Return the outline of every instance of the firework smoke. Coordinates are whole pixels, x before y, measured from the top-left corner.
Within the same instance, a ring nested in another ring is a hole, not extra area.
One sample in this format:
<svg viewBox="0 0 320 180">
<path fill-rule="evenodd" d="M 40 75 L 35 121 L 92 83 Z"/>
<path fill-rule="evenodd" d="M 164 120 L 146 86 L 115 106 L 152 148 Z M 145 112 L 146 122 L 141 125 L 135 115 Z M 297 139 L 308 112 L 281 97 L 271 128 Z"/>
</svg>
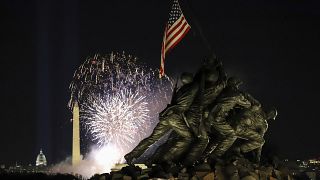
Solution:
<svg viewBox="0 0 320 180">
<path fill-rule="evenodd" d="M 88 179 L 94 175 L 96 174 L 109 173 L 116 162 L 117 163 L 118 163 L 122 156 L 113 145 L 109 144 L 109 145 L 102 147 L 96 148 L 92 148 L 91 150 L 85 158 L 81 160 L 79 164 L 75 165 L 71 165 L 71 157 L 65 158 L 67 159 L 55 165 L 50 169 L 50 173 L 64 173 L 77 174 L 83 176 L 83 177 Z"/>
</svg>

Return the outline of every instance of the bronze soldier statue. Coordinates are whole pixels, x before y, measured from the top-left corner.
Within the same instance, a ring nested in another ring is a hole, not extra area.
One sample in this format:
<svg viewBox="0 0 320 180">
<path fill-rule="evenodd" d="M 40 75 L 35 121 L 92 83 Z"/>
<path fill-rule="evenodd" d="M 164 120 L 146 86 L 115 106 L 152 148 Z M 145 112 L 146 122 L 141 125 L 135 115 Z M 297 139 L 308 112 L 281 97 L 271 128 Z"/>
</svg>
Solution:
<svg viewBox="0 0 320 180">
<path fill-rule="evenodd" d="M 182 163 L 186 166 L 190 166 L 194 164 L 201 156 L 207 145 L 209 141 L 209 137 L 206 130 L 205 126 L 205 122 L 204 122 L 206 118 L 205 111 L 208 107 L 208 105 L 212 104 L 225 87 L 226 85 L 226 75 L 223 69 L 222 70 L 222 65 L 220 61 L 210 59 L 207 63 L 209 68 L 205 70 L 205 80 L 204 89 L 201 93 L 199 89 L 199 91 L 188 111 L 186 111 L 185 116 L 186 116 L 186 120 L 192 130 L 195 138 L 191 146 L 186 155 Z"/>
<path fill-rule="evenodd" d="M 236 133 L 234 129 L 231 125 L 227 118 L 228 118 L 230 112 L 235 108 L 249 108 L 251 105 L 250 101 L 245 97 L 245 94 L 240 91 L 239 87 L 242 83 L 241 81 L 235 78 L 229 78 L 227 82 L 227 87 L 223 91 L 220 96 L 219 96 L 215 105 L 210 112 L 208 118 L 208 122 L 213 129 L 213 131 L 217 132 L 218 136 L 216 140 L 212 140 L 208 146 L 206 150 L 205 154 L 211 154 L 210 156 L 215 159 L 223 155 L 231 146 L 237 138 Z"/>
<path fill-rule="evenodd" d="M 262 109 L 260 103 L 250 95 L 239 90 L 242 81 L 233 77 L 228 79 L 222 67 L 222 63 L 214 58 L 209 58 L 199 70 L 194 77 L 189 73 L 183 73 L 181 76 L 182 87 L 174 92 L 171 103 L 159 115 L 159 122 L 154 129 L 151 135 L 143 140 L 129 153 L 124 157 L 130 165 L 135 159 L 140 157 L 148 148 L 166 134 L 171 131 L 169 139 L 163 145 L 159 147 L 154 155 L 148 161 L 152 163 L 164 163 L 170 165 L 174 163 L 180 163 L 186 166 L 191 166 L 198 160 L 209 157 L 212 159 L 219 159 L 234 143 L 239 138 L 242 143 L 235 147 L 240 153 L 255 152 L 255 161 L 259 162 L 261 154 L 261 150 L 264 143 L 264 135 L 268 127 L 267 120 L 276 118 L 276 110 L 274 109 L 266 113 Z"/>
<path fill-rule="evenodd" d="M 272 109 L 267 113 L 264 112 L 262 108 L 260 103 L 249 94 L 244 94 L 246 98 L 251 104 L 250 108 L 244 107 L 236 110 L 235 114 L 230 113 L 228 117 L 228 122 L 233 129 L 235 134 L 233 142 L 230 139 L 231 146 L 236 139 L 240 138 L 242 143 L 241 143 L 233 149 L 239 153 L 247 153 L 251 151 L 255 153 L 254 162 L 259 163 L 261 154 L 262 147 L 265 142 L 263 138 L 266 131 L 267 131 L 268 125 L 267 120 L 274 119 L 276 118 L 277 113 L 276 109 Z M 216 154 L 213 154 L 213 157 L 216 157 Z M 215 146 L 212 147 L 215 148 Z"/>
<path fill-rule="evenodd" d="M 260 103 L 256 101 L 252 101 L 252 106 L 247 109 L 243 109 L 239 118 L 235 122 L 235 129 L 237 137 L 244 139 L 243 143 L 238 146 L 240 153 L 246 153 L 252 151 L 255 153 L 254 157 L 254 161 L 259 164 L 260 160 L 262 147 L 265 141 L 264 136 L 268 128 L 268 120 L 275 119 L 277 115 L 276 109 L 272 109 L 266 113 L 263 110 Z"/>
</svg>

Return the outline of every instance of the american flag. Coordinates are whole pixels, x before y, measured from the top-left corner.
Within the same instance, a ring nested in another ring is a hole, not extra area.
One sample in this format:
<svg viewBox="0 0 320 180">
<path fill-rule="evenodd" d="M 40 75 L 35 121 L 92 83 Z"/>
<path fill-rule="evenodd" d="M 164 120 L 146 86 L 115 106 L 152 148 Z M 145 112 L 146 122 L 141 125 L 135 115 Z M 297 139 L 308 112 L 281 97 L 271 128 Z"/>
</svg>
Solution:
<svg viewBox="0 0 320 180">
<path fill-rule="evenodd" d="M 173 3 L 169 16 L 169 19 L 167 25 L 166 24 L 162 45 L 161 54 L 161 58 L 160 75 L 159 73 L 160 78 L 165 75 L 164 74 L 164 65 L 166 54 L 178 44 L 191 28 L 187 21 L 186 20 L 179 5 L 178 0 L 174 0 Z"/>
</svg>

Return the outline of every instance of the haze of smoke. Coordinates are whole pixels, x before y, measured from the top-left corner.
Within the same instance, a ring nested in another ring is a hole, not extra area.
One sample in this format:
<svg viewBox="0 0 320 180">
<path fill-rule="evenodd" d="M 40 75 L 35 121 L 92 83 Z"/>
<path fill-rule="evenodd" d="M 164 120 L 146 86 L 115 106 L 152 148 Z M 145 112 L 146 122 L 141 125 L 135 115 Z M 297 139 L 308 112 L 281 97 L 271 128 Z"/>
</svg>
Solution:
<svg viewBox="0 0 320 180">
<path fill-rule="evenodd" d="M 74 166 L 71 163 L 71 157 L 65 158 L 67 159 L 55 165 L 51 168 L 51 172 L 54 173 L 61 173 L 78 174 L 86 178 L 90 178 L 91 177 L 95 174 L 109 173 L 110 172 L 112 167 L 117 163 L 122 163 L 124 162 L 123 157 L 124 156 L 120 154 L 118 149 L 114 146 L 109 144 L 110 145 L 99 148 L 92 148 L 92 149 L 87 156 L 82 160 L 81 160 L 79 164 Z"/>
</svg>

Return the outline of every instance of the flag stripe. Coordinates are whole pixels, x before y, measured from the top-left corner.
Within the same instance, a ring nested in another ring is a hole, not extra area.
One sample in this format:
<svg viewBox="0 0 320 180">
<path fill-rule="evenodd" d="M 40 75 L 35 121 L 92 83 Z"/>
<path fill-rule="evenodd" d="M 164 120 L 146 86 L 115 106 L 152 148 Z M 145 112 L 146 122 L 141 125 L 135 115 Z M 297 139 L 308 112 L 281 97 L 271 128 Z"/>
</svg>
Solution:
<svg viewBox="0 0 320 180">
<path fill-rule="evenodd" d="M 177 34 L 172 41 L 171 41 L 167 43 L 165 51 L 169 51 L 172 48 L 177 44 L 177 41 L 180 42 L 184 36 L 188 31 L 190 29 L 189 26 L 184 26 L 184 28 L 179 30 L 179 34 L 178 32 Z"/>
<path fill-rule="evenodd" d="M 164 62 L 166 53 L 165 50 L 165 41 L 167 33 L 165 33 L 164 34 L 162 45 L 161 54 L 161 63 L 159 75 L 160 79 L 163 75 L 164 77 Z M 167 26 L 165 29 L 165 32 L 167 31 Z"/>
<path fill-rule="evenodd" d="M 177 36 L 187 27 L 188 27 L 188 24 L 185 22 L 177 31 L 177 33 L 176 31 L 174 35 L 173 33 L 170 39 L 167 38 L 166 42 L 166 46 L 172 42 L 173 41 L 174 41 Z"/>
<path fill-rule="evenodd" d="M 170 41 L 172 38 L 174 36 L 178 33 L 176 32 L 182 31 L 180 30 L 184 28 L 183 27 L 188 23 L 183 19 L 179 25 L 175 27 L 173 31 L 170 33 L 168 33 L 169 35 L 166 40 L 166 42 Z M 170 32 L 170 29 L 169 30 Z"/>
<path fill-rule="evenodd" d="M 190 29 L 190 27 L 187 29 L 186 30 L 183 34 L 182 33 L 180 39 L 177 40 L 172 46 L 172 47 L 168 49 L 167 53 L 171 51 L 173 48 L 174 47 L 179 43 L 188 32 Z"/>
<path fill-rule="evenodd" d="M 184 17 L 181 15 L 177 21 L 171 26 L 169 28 L 167 32 L 167 34 L 169 34 L 173 31 L 178 27 L 179 27 L 184 20 Z"/>
</svg>

